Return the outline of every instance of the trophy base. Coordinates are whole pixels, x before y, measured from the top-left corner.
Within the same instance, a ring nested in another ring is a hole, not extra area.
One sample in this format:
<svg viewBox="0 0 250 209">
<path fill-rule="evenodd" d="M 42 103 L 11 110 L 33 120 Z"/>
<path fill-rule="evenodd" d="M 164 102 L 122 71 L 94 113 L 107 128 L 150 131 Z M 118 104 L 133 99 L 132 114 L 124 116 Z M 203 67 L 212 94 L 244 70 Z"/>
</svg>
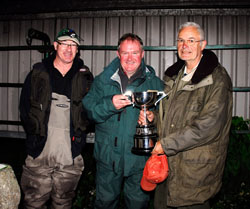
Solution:
<svg viewBox="0 0 250 209">
<path fill-rule="evenodd" d="M 151 135 L 145 135 L 143 136 L 139 135 L 135 135 L 134 138 L 134 146 L 131 151 L 135 154 L 139 154 L 139 155 L 151 153 L 152 149 L 153 150 L 156 140 L 158 136 L 155 134 Z"/>
<path fill-rule="evenodd" d="M 153 148 L 146 149 L 142 149 L 133 147 L 131 151 L 133 154 L 140 155 L 150 155 L 151 151 L 152 153 Z"/>
</svg>

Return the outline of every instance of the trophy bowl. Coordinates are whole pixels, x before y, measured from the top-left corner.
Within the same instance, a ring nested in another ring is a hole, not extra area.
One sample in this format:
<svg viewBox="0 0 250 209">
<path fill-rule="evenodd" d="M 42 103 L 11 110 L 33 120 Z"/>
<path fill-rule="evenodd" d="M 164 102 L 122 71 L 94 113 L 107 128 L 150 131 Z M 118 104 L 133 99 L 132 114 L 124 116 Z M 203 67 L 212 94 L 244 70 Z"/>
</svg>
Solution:
<svg viewBox="0 0 250 209">
<path fill-rule="evenodd" d="M 145 92 L 134 92 L 133 95 L 134 102 L 136 106 L 140 106 L 139 107 L 144 105 L 148 107 L 152 106 L 157 100 L 157 92 L 149 92 L 143 91 Z"/>
<path fill-rule="evenodd" d="M 157 140 L 158 136 L 156 128 L 153 124 L 150 124 L 148 120 L 146 118 L 146 112 L 149 107 L 156 106 L 158 102 L 162 99 L 168 95 L 163 92 L 164 91 L 148 90 L 150 91 L 136 92 L 132 93 L 133 103 L 133 105 L 138 107 L 144 110 L 145 121 L 144 125 L 137 124 L 136 128 L 136 132 L 134 136 L 134 145 L 131 151 L 135 154 L 141 155 L 150 153 L 154 147 L 155 144 Z"/>
</svg>

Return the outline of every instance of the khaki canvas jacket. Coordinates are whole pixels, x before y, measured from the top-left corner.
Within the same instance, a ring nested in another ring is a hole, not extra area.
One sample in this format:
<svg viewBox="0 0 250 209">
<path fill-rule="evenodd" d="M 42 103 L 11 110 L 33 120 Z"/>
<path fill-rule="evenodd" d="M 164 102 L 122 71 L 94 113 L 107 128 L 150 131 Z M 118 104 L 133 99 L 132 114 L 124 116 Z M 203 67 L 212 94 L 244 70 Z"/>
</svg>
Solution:
<svg viewBox="0 0 250 209">
<path fill-rule="evenodd" d="M 166 205 L 175 207 L 202 203 L 207 200 L 218 192 L 221 186 L 221 182 L 227 151 L 232 114 L 232 85 L 231 80 L 226 71 L 218 62 L 216 55 L 212 51 L 204 50 L 202 58 L 191 80 L 187 82 L 181 80 L 184 69 L 184 62 L 180 60 L 168 69 L 165 73 L 164 79 L 165 83 L 165 92 L 170 94 L 168 99 L 164 99 L 161 103 L 160 112 L 158 116 L 158 127 L 160 134 L 160 140 L 165 153 L 168 157 L 169 168 L 170 170 L 167 180 L 158 186 L 156 190 L 156 199 L 161 199 L 160 208 Z"/>
</svg>

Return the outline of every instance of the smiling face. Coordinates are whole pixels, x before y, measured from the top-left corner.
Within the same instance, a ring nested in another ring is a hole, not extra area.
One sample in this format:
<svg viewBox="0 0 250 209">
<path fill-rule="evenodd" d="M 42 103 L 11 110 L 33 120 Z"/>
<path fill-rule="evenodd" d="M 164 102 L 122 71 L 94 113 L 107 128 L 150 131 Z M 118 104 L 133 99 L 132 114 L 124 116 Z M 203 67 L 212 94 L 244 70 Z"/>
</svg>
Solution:
<svg viewBox="0 0 250 209">
<path fill-rule="evenodd" d="M 185 27 L 179 31 L 178 38 L 177 46 L 178 52 L 179 57 L 186 62 L 186 64 L 194 67 L 198 64 L 201 58 L 203 49 L 204 49 L 206 45 L 206 41 L 205 40 L 201 40 L 200 34 L 196 27 L 192 26 L 187 26 L 189 27 Z"/>
<path fill-rule="evenodd" d="M 136 72 L 140 65 L 143 57 L 144 55 L 144 51 L 139 41 L 137 40 L 136 40 L 127 39 L 122 42 L 121 43 L 118 51 L 117 52 L 118 57 L 120 58 L 120 62 L 123 69 L 129 78 Z"/>
<path fill-rule="evenodd" d="M 72 64 L 75 57 L 78 51 L 78 47 L 76 43 L 74 41 L 68 40 L 66 41 L 64 41 L 54 42 L 54 47 L 57 52 L 56 59 L 58 59 L 58 61 L 63 63 L 64 64 Z"/>
</svg>

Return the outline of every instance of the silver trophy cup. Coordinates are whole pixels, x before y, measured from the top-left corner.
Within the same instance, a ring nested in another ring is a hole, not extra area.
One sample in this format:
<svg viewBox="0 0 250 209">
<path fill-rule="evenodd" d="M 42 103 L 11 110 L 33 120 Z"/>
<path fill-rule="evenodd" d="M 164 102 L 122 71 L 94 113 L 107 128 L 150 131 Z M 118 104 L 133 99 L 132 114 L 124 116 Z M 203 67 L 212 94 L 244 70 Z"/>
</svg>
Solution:
<svg viewBox="0 0 250 209">
<path fill-rule="evenodd" d="M 154 125 L 150 124 L 146 118 L 146 112 L 149 107 L 156 106 L 158 102 L 167 96 L 163 91 L 156 91 L 151 90 L 147 91 L 141 92 L 136 92 L 132 93 L 132 95 L 133 105 L 138 107 L 144 110 L 145 121 L 144 125 L 141 125 L 137 124 L 136 128 L 136 132 L 134 136 L 134 145 L 132 149 L 132 153 L 141 155 L 146 154 L 151 152 L 157 140 L 158 136 L 156 128 Z"/>
</svg>

